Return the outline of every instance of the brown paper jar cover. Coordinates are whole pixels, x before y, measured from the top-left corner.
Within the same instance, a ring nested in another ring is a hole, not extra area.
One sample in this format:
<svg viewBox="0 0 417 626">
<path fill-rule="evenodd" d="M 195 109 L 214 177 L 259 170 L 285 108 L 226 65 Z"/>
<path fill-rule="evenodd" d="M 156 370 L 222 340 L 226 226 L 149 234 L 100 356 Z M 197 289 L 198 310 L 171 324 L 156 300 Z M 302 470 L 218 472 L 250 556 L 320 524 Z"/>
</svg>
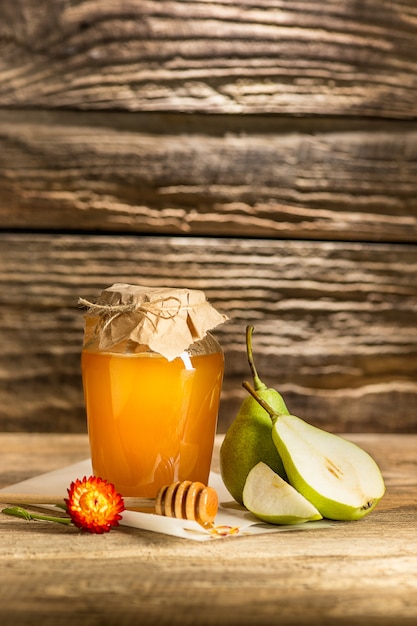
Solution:
<svg viewBox="0 0 417 626">
<path fill-rule="evenodd" d="M 116 283 L 102 291 L 97 301 L 93 303 L 80 297 L 79 304 L 89 307 L 85 317 L 84 349 L 92 346 L 101 351 L 118 351 L 141 352 L 150 350 L 172 360 L 181 354 L 195 342 L 204 338 L 208 331 L 225 322 L 229 318 L 215 309 L 208 301 L 203 291 L 183 288 L 159 287 L 152 287 L 120 283 Z"/>
</svg>

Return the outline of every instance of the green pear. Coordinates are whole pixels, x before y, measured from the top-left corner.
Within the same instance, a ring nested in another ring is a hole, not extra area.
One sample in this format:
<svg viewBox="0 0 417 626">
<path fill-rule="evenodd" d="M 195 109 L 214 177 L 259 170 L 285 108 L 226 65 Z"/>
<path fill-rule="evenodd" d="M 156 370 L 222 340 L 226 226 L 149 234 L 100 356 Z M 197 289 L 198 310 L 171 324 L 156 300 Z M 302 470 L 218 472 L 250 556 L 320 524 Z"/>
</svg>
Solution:
<svg viewBox="0 0 417 626">
<path fill-rule="evenodd" d="M 234 499 L 239 503 L 243 503 L 243 490 L 248 473 L 259 461 L 263 461 L 277 473 L 285 479 L 286 477 L 283 465 L 271 437 L 272 423 L 267 411 L 249 394 L 243 401 L 237 415 L 227 431 L 220 449 L 220 471 L 224 484 Z M 282 396 L 275 389 L 267 387 L 259 377 L 254 363 L 252 347 L 252 340 L 253 326 L 246 326 L 246 343 L 248 363 L 253 377 L 253 385 L 259 396 L 280 413 L 289 413 Z"/>
<path fill-rule="evenodd" d="M 322 515 L 311 503 L 263 462 L 260 462 L 252 468 L 247 477 L 243 492 L 243 500 L 244 506 L 258 518 L 272 524 L 297 524 L 309 521 L 322 519 Z"/>
<path fill-rule="evenodd" d="M 273 423 L 272 438 L 282 460 L 290 484 L 317 508 L 323 517 L 335 520 L 356 520 L 362 518 L 374 508 L 385 493 L 385 484 L 379 468 L 373 458 L 364 450 L 346 439 L 313 426 L 296 416 L 278 413 L 264 401 L 248 383 L 244 382 L 243 385 L 269 414 Z"/>
</svg>

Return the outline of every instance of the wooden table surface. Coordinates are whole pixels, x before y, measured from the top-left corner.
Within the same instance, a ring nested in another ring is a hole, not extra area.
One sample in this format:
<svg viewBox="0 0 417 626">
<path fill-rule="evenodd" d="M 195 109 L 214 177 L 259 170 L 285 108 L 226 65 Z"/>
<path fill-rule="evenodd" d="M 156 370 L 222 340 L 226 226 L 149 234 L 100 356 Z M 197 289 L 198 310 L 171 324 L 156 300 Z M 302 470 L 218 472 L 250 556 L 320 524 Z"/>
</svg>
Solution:
<svg viewBox="0 0 417 626">
<path fill-rule="evenodd" d="M 333 527 L 309 531 L 229 538 L 201 543 L 124 527 L 103 535 L 91 535 L 66 526 L 44 522 L 31 522 L 0 514 L 0 622 L 1 626 L 78 624 L 87 625 L 231 625 L 365 625 L 417 625 L 417 435 L 349 435 L 371 453 L 380 465 L 387 483 L 387 493 L 375 511 L 361 521 L 338 523 Z M 87 437 L 82 435 L 26 434 L 0 434 L 0 488 L 24 479 L 83 459 L 88 456 Z M 218 469 L 218 438 L 212 468 Z"/>
</svg>

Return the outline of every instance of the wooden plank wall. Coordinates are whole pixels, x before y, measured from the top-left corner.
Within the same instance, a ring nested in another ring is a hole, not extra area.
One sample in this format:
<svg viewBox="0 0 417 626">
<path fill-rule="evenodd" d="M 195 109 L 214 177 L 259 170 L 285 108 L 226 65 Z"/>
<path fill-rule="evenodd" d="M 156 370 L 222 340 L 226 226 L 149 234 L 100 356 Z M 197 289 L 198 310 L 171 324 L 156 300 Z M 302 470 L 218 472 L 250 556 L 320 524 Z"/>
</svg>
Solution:
<svg viewBox="0 0 417 626">
<path fill-rule="evenodd" d="M 248 377 L 243 332 L 247 323 L 255 325 L 254 345 L 259 371 L 267 383 L 282 390 L 293 412 L 333 431 L 417 432 L 417 8 L 414 0 L 380 0 L 311 2 L 255 0 L 142 0 L 1 0 L 0 13 L 0 429 L 7 431 L 84 432 L 85 419 L 79 366 L 83 321 L 77 297 L 91 298 L 115 281 L 205 289 L 210 301 L 232 319 L 215 333 L 225 350 L 226 370 L 218 430 L 223 433 L 236 413 L 243 395 L 241 380 Z"/>
</svg>

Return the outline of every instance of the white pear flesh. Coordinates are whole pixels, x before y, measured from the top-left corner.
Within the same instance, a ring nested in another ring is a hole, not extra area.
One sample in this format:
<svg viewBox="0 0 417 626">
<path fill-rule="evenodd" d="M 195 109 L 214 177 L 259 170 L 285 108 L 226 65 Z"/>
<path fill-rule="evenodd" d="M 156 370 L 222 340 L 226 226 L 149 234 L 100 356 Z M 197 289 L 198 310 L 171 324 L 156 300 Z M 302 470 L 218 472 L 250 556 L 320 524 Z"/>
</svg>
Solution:
<svg viewBox="0 0 417 626">
<path fill-rule="evenodd" d="M 322 516 L 314 506 L 263 462 L 260 462 L 249 471 L 243 491 L 243 503 L 248 510 L 261 520 L 273 524 L 282 525 L 303 523 L 309 521 L 322 519 Z"/>
<path fill-rule="evenodd" d="M 276 419 L 272 431 L 272 437 L 283 462 L 289 482 L 320 511 L 323 517 L 334 520 L 354 520 L 362 518 L 373 509 L 385 493 L 385 484 L 379 468 L 373 458 L 364 450 L 355 444 L 337 435 L 319 429 L 292 415 L 281 415 Z"/>
</svg>

